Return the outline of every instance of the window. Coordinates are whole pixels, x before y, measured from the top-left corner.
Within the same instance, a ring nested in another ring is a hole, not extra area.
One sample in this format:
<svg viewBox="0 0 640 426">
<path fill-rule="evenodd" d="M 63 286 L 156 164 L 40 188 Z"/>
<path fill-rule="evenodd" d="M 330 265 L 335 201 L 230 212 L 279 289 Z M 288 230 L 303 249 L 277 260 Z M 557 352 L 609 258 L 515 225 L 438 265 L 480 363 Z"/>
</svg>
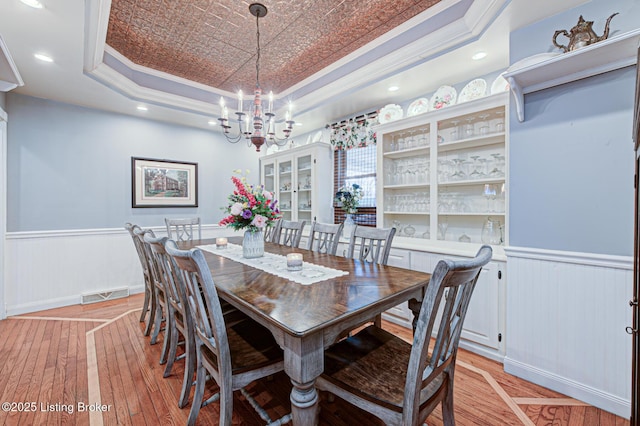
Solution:
<svg viewBox="0 0 640 426">
<path fill-rule="evenodd" d="M 334 151 L 334 195 L 340 187 L 347 185 L 358 184 L 363 189 L 364 195 L 359 205 L 358 212 L 354 217 L 355 222 L 359 225 L 370 226 L 376 227 L 376 145 L 372 144 L 362 147 Z M 345 213 L 334 201 L 334 223 L 342 223 L 345 218 Z"/>
</svg>

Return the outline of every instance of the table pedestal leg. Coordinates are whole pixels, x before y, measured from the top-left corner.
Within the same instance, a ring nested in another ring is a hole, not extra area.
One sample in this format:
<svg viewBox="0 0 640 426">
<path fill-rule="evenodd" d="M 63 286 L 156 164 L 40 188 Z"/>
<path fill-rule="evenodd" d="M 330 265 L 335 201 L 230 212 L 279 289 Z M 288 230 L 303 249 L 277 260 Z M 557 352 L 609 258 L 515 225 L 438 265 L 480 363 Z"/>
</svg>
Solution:
<svg viewBox="0 0 640 426">
<path fill-rule="evenodd" d="M 318 393 L 315 387 L 315 380 L 307 383 L 299 383 L 291 379 L 293 386 L 290 397 L 292 412 L 292 421 L 293 425 L 318 425 Z"/>
<path fill-rule="evenodd" d="M 420 312 L 422 305 L 422 301 L 418 301 L 417 299 L 410 299 L 408 302 L 408 306 L 409 308 L 412 312 L 414 316 L 412 323 L 413 332 L 415 333 L 415 331 Z"/>
</svg>

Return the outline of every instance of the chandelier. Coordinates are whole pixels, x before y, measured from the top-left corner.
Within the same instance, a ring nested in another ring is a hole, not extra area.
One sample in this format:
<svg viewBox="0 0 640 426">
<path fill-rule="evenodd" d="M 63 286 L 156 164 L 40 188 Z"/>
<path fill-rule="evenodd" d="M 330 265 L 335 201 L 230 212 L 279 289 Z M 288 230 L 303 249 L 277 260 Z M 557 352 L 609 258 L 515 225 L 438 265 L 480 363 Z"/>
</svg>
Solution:
<svg viewBox="0 0 640 426">
<path fill-rule="evenodd" d="M 292 118 L 292 106 L 290 102 L 285 117 L 284 138 L 277 138 L 275 132 L 275 114 L 273 110 L 273 92 L 269 92 L 268 111 L 264 111 L 262 103 L 262 91 L 259 80 L 260 62 L 260 40 L 259 19 L 267 15 L 267 8 L 259 3 L 254 3 L 249 6 L 250 13 L 256 17 L 257 52 L 256 57 L 256 83 L 253 104 L 246 114 L 243 108 L 243 93 L 239 90 L 238 97 L 238 108 L 236 112 L 238 127 L 238 134 L 230 135 L 231 126 L 229 122 L 228 109 L 225 105 L 224 97 L 220 98 L 221 116 L 219 120 L 227 141 L 235 144 L 244 138 L 250 147 L 253 143 L 258 153 L 263 145 L 270 146 L 274 144 L 282 146 L 288 142 L 294 122 Z"/>
</svg>

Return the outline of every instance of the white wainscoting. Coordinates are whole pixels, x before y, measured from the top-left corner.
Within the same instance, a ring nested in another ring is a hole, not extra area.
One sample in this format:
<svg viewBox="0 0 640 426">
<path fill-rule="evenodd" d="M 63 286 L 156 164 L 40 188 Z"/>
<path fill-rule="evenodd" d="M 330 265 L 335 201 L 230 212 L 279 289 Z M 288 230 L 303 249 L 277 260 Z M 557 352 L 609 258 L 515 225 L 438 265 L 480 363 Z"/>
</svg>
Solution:
<svg viewBox="0 0 640 426">
<path fill-rule="evenodd" d="M 131 238 L 126 230 L 122 229 L 99 229 L 33 232 L 15 232 L 6 234 L 5 267 L 5 302 L 7 316 L 16 315 L 47 309 L 81 303 L 81 295 L 87 293 L 105 292 L 115 289 L 128 288 L 131 294 L 144 291 L 141 266 Z M 233 231 L 213 225 L 203 225 L 203 238 L 211 238 L 222 235 L 233 235 Z M 166 235 L 165 227 L 153 227 L 157 236 Z"/>
<path fill-rule="evenodd" d="M 565 394 L 626 418 L 630 417 L 631 361 L 631 338 L 624 329 L 632 323 L 632 313 L 628 303 L 632 297 L 633 258 L 629 257 L 599 255 L 512 247 L 506 249 L 508 274 L 507 307 L 507 344 L 504 368 L 506 372 Z"/>
</svg>

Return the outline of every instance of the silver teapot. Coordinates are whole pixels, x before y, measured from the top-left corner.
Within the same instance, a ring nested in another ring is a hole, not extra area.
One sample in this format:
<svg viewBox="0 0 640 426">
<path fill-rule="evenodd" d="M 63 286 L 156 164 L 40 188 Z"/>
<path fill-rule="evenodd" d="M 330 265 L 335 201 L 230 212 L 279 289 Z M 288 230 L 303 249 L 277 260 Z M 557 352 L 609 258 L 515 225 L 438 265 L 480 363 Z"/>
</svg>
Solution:
<svg viewBox="0 0 640 426">
<path fill-rule="evenodd" d="M 613 13 L 606 21 L 604 32 L 602 36 L 597 35 L 592 28 L 594 21 L 585 21 L 582 15 L 579 18 L 577 25 L 572 28 L 569 32 L 566 30 L 559 30 L 555 31 L 552 41 L 555 46 L 559 48 L 565 53 L 607 39 L 609 34 L 609 25 L 612 18 L 619 13 Z M 567 46 L 557 43 L 557 36 L 562 35 L 570 39 Z"/>
</svg>

